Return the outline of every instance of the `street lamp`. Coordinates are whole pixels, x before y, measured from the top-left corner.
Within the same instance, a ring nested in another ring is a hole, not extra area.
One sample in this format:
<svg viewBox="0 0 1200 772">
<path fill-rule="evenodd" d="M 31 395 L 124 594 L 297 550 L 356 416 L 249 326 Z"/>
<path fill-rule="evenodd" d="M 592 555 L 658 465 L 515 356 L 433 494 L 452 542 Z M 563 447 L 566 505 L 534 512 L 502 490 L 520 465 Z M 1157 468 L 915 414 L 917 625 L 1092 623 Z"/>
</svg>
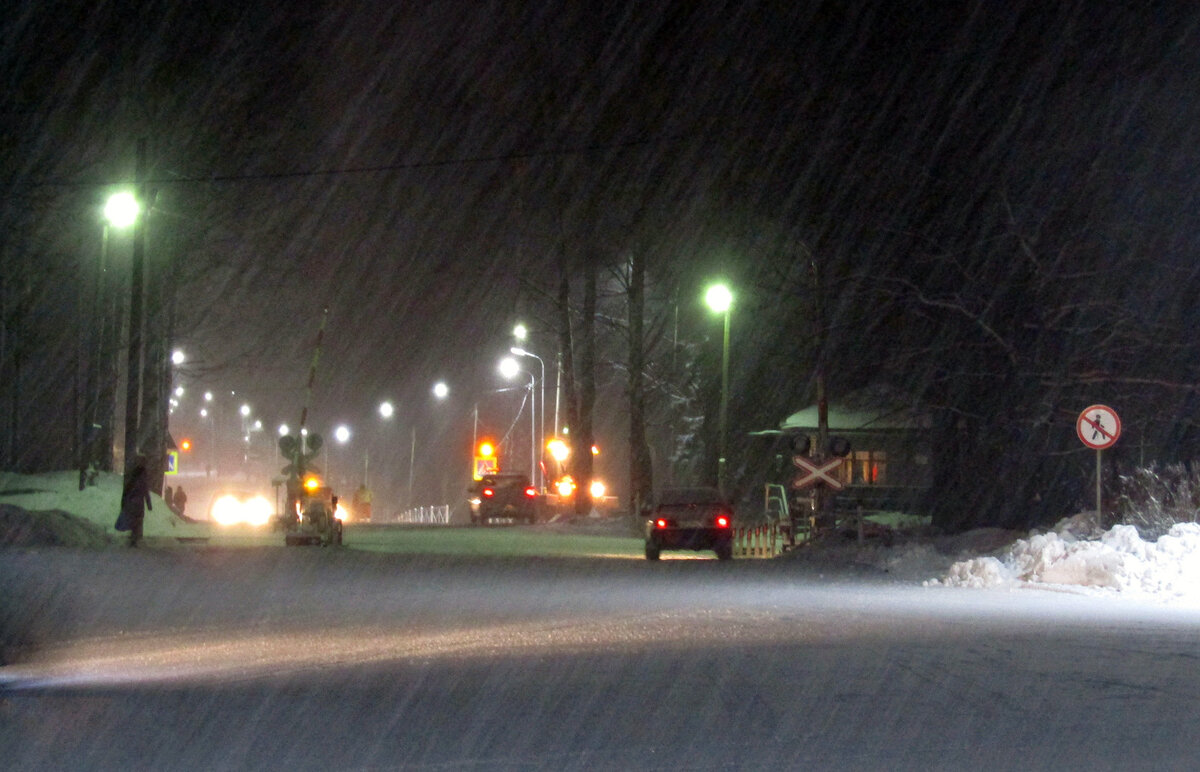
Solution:
<svg viewBox="0 0 1200 772">
<path fill-rule="evenodd" d="M 414 420 L 411 428 L 410 445 L 410 466 L 409 470 L 407 503 L 409 508 L 413 508 L 414 497 L 413 493 L 414 489 L 414 477 L 416 442 L 416 424 Z M 440 381 L 435 383 L 431 390 L 434 397 L 439 401 L 445 400 L 449 393 L 449 387 L 443 382 Z"/>
<path fill-rule="evenodd" d="M 732 293 L 725 284 L 716 284 L 709 287 L 705 295 L 705 301 L 711 310 L 724 315 L 721 374 L 721 386 L 718 431 L 718 488 L 722 496 L 726 496 L 727 478 L 726 441 L 727 427 L 730 336 L 730 311 L 733 300 Z"/>
<path fill-rule="evenodd" d="M 536 380 L 534 375 L 522 369 L 516 359 L 506 357 L 500 361 L 499 369 L 502 376 L 510 380 L 523 371 L 531 377 L 529 387 L 531 403 L 530 409 L 531 437 L 530 447 L 531 455 L 531 482 L 537 474 L 537 450 L 535 405 L 536 399 L 535 384 Z"/>
<path fill-rule="evenodd" d="M 118 380 L 118 350 L 121 325 L 118 320 L 118 297 L 109 268 L 109 244 L 111 229 L 124 229 L 136 222 L 140 208 L 137 200 L 130 192 L 120 192 L 109 197 L 102 208 L 100 253 L 88 322 L 83 322 L 82 313 L 79 346 L 87 346 L 86 369 L 80 443 L 80 477 L 82 482 L 89 464 L 94 463 L 98 469 L 111 470 Z M 85 343 L 83 325 L 91 327 Z"/>
<path fill-rule="evenodd" d="M 390 420 L 395 414 L 395 409 L 393 404 L 389 401 L 385 400 L 378 405 L 378 412 L 380 416 L 385 422 Z M 364 449 L 364 474 L 363 485 L 369 487 L 369 449 Z"/>
<path fill-rule="evenodd" d="M 541 391 L 539 399 L 540 411 L 539 423 L 540 425 L 539 440 L 538 444 L 540 445 L 540 438 L 545 437 L 544 417 L 545 419 L 545 364 L 541 357 L 520 347 L 511 347 L 510 352 L 517 356 L 534 358 L 539 362 L 541 375 Z M 544 472 L 541 472 L 539 467 L 538 473 L 540 477 L 539 489 L 545 491 L 545 477 Z"/>
<path fill-rule="evenodd" d="M 344 425 L 338 425 L 334 431 L 334 438 L 339 444 L 344 446 L 350 438 L 351 433 L 348 427 Z M 329 481 L 331 486 L 335 485 L 334 476 L 332 470 L 329 473 Z M 332 452 L 330 459 L 332 463 Z"/>
</svg>

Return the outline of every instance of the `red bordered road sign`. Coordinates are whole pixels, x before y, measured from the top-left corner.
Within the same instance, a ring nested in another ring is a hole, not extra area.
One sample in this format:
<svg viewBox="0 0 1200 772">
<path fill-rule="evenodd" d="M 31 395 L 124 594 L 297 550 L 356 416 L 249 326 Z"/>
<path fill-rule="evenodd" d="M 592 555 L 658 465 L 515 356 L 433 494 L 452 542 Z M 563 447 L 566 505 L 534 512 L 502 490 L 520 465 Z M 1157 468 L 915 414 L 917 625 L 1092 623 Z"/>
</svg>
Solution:
<svg viewBox="0 0 1200 772">
<path fill-rule="evenodd" d="M 1121 431 L 1121 423 L 1119 417 L 1113 409 L 1107 406 L 1097 404 L 1086 408 L 1077 419 L 1077 434 L 1080 440 L 1087 446 L 1094 449 L 1101 450 L 1111 447 L 1119 438 Z"/>
<path fill-rule="evenodd" d="M 792 482 L 792 487 L 798 489 L 818 484 L 825 484 L 836 490 L 844 489 L 844 483 L 832 474 L 842 465 L 842 458 L 836 458 L 821 462 L 815 461 L 803 456 L 793 456 L 793 464 L 802 471 Z"/>
</svg>

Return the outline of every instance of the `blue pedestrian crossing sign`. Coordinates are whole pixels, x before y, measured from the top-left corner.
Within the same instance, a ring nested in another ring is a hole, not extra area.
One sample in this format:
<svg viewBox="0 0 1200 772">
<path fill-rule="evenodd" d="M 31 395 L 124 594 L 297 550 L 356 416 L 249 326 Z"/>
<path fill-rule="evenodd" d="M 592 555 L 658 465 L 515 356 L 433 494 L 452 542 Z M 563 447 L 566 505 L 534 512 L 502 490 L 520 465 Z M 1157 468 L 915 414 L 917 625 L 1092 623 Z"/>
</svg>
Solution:
<svg viewBox="0 0 1200 772">
<path fill-rule="evenodd" d="M 170 475 L 175 475 L 179 473 L 179 452 L 173 450 L 167 452 L 165 474 Z"/>
</svg>

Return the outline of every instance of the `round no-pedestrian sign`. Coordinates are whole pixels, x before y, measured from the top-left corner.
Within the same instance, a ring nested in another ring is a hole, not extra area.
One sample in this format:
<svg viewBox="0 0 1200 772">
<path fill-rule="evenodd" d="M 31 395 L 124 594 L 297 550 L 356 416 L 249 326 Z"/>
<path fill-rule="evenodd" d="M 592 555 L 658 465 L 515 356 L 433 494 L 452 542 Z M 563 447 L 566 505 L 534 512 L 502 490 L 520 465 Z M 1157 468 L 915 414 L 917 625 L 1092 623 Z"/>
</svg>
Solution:
<svg viewBox="0 0 1200 772">
<path fill-rule="evenodd" d="M 1086 408 L 1077 419 L 1077 434 L 1080 440 L 1088 447 L 1098 450 L 1106 449 L 1114 445 L 1121 433 L 1121 423 L 1119 417 L 1113 409 L 1107 406 L 1097 404 Z"/>
</svg>

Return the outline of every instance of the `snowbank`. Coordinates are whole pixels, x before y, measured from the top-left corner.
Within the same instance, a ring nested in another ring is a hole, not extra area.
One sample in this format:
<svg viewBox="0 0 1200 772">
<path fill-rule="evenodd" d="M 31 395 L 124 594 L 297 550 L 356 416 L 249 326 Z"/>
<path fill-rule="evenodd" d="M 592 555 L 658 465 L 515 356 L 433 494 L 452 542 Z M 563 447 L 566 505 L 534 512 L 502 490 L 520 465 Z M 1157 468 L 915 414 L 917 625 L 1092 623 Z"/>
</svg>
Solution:
<svg viewBox="0 0 1200 772">
<path fill-rule="evenodd" d="M 0 473 L 0 503 L 30 513 L 32 519 L 22 524 L 0 533 L 0 544 L 24 543 L 13 534 L 27 534 L 32 520 L 45 521 L 48 513 L 65 513 L 95 527 L 88 530 L 88 539 L 76 546 L 94 546 L 95 533 L 105 534 L 114 541 L 125 537 L 113 529 L 121 505 L 122 477 L 114 473 L 100 473 L 96 485 L 78 489 L 78 472 L 66 471 L 34 475 Z M 151 495 L 153 509 L 146 512 L 143 531 L 146 538 L 165 537 L 183 538 L 208 536 L 212 529 L 206 525 L 189 523 L 176 516 L 156 493 Z M 54 544 L 63 542 L 43 539 L 41 543 Z M 63 533 L 63 529 L 56 529 L 57 535 Z"/>
<path fill-rule="evenodd" d="M 1093 532 L 1083 520 L 1073 518 L 1058 525 L 1053 532 L 1037 534 L 1018 540 L 999 555 L 970 558 L 954 563 L 941 579 L 931 580 L 925 584 L 961 587 L 998 587 L 1037 584 L 1068 586 L 1172 598 L 1200 598 L 1200 523 L 1179 523 L 1156 541 L 1144 541 L 1133 526 L 1117 525 L 1093 538 L 1081 538 L 1080 534 Z"/>
</svg>

